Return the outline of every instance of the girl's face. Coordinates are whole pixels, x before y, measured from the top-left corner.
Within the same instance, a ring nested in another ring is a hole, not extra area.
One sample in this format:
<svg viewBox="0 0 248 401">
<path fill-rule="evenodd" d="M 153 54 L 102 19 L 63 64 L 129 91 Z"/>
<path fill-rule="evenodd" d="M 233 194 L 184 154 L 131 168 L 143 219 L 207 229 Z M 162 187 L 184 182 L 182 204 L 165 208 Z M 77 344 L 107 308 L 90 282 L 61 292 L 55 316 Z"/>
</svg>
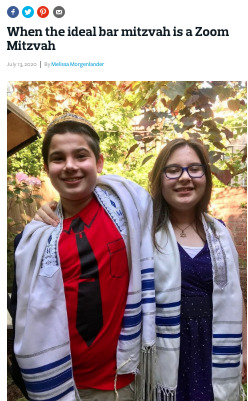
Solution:
<svg viewBox="0 0 248 401">
<path fill-rule="evenodd" d="M 162 173 L 162 195 L 170 207 L 170 210 L 175 212 L 177 211 L 194 212 L 195 206 L 197 205 L 204 195 L 206 187 L 206 177 L 204 173 L 201 178 L 191 178 L 185 169 L 179 178 L 171 179 L 166 177 L 165 173 Z M 165 167 L 172 166 L 188 167 L 193 164 L 200 165 L 202 164 L 196 152 L 189 146 L 185 145 L 178 148 L 172 153 L 167 162 Z"/>
</svg>

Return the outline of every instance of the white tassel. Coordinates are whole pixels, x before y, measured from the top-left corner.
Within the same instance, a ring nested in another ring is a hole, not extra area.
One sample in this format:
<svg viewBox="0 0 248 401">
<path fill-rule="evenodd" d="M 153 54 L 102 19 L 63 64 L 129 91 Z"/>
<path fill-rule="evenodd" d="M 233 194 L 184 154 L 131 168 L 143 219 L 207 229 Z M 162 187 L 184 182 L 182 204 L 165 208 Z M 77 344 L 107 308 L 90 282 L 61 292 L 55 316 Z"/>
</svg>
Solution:
<svg viewBox="0 0 248 401">
<path fill-rule="evenodd" d="M 160 385 L 158 385 L 157 390 L 157 401 L 176 401 L 176 389 L 169 389 L 164 387 Z"/>
<path fill-rule="evenodd" d="M 241 398 L 239 398 L 243 401 L 246 401 L 247 400 L 247 396 L 246 395 L 243 387 L 241 383 L 240 390 L 240 394 Z"/>
<path fill-rule="evenodd" d="M 143 348 L 141 352 L 141 356 L 140 360 L 141 360 L 140 366 L 141 386 L 141 401 L 156 401 L 156 397 L 155 380 L 154 376 L 155 368 L 155 360 L 156 352 L 155 346 L 148 346 Z M 139 401 L 139 398 L 135 399 Z"/>
</svg>

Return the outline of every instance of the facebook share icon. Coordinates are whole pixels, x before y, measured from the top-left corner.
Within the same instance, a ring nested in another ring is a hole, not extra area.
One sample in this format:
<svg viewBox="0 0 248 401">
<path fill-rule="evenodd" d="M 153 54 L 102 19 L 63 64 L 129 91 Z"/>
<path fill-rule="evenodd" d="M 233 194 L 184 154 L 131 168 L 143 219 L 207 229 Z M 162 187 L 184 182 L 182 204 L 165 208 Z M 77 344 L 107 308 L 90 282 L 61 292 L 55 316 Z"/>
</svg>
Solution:
<svg viewBox="0 0 248 401">
<path fill-rule="evenodd" d="M 22 13 L 25 18 L 31 18 L 34 14 L 34 10 L 31 6 L 27 6 L 22 9 Z"/>
<path fill-rule="evenodd" d="M 18 8 L 14 6 L 10 6 L 7 10 L 7 13 L 10 18 L 16 18 L 19 14 L 19 10 Z"/>
</svg>

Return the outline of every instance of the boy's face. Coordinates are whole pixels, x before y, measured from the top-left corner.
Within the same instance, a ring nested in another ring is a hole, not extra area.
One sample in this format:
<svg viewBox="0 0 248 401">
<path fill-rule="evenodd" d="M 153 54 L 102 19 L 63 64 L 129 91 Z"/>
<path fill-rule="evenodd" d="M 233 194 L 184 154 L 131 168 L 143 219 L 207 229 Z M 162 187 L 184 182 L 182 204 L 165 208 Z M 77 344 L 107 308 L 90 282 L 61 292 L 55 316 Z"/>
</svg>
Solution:
<svg viewBox="0 0 248 401">
<path fill-rule="evenodd" d="M 103 157 L 101 154 L 97 162 L 93 152 L 88 144 L 85 136 L 81 134 L 71 133 L 66 133 L 64 134 L 56 134 L 52 137 L 49 149 L 48 158 L 48 165 L 45 165 L 45 169 L 53 185 L 60 195 L 62 203 L 63 205 L 63 200 L 71 200 L 73 201 L 80 200 L 84 201 L 90 198 L 95 187 L 97 178 L 97 173 L 101 172 L 103 168 Z"/>
</svg>

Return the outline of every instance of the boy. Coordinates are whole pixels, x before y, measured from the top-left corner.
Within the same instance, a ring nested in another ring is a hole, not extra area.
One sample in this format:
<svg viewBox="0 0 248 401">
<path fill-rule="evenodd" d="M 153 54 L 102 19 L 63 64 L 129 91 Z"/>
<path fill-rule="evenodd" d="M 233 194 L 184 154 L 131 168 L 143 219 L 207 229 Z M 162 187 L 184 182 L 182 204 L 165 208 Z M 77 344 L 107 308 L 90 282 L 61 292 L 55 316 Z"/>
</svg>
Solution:
<svg viewBox="0 0 248 401">
<path fill-rule="evenodd" d="M 149 394 L 145 395 L 144 380 L 150 390 L 148 366 L 152 366 L 155 340 L 155 302 L 153 268 L 153 254 L 150 230 L 152 205 L 148 193 L 137 185 L 118 176 L 97 176 L 102 171 L 104 161 L 99 146 L 99 137 L 90 122 L 76 115 L 68 113 L 51 122 L 45 136 L 42 150 L 45 169 L 53 185 L 61 195 L 57 211 L 60 222 L 55 228 L 35 220 L 26 226 L 15 253 L 17 293 L 14 352 L 30 400 L 77 400 L 114 401 L 116 396 L 122 401 L 149 399 Z M 13 290 L 12 304 L 16 304 L 16 291 Z M 133 382 L 139 371 L 142 380 Z"/>
</svg>

